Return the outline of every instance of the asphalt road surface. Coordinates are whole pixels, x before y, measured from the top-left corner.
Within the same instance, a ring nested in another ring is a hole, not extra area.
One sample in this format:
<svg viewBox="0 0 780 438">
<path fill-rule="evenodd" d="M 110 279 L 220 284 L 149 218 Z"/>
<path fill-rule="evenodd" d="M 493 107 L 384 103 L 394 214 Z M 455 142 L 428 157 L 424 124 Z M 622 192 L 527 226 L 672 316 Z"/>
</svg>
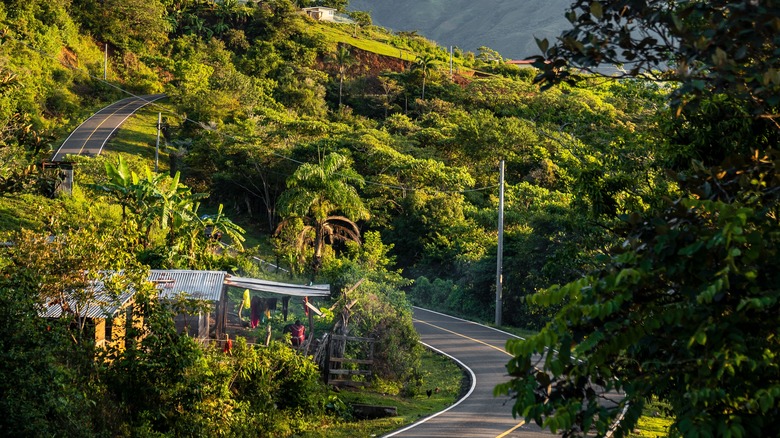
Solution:
<svg viewBox="0 0 780 438">
<path fill-rule="evenodd" d="M 157 94 L 131 97 L 121 100 L 102 109 L 89 118 L 73 131 L 51 158 L 51 162 L 58 162 L 64 161 L 67 155 L 99 155 L 107 142 L 122 123 L 139 109 L 148 104 L 164 97 L 164 94 Z"/>
<path fill-rule="evenodd" d="M 388 434 L 384 437 L 417 437 L 480 438 L 551 437 L 550 433 L 536 426 L 524 424 L 521 418 L 515 419 L 511 413 L 512 401 L 507 397 L 493 397 L 493 390 L 496 385 L 509 380 L 505 366 L 511 356 L 503 349 L 507 340 L 516 336 L 489 327 L 419 308 L 414 308 L 414 323 L 423 343 L 456 359 L 471 376 L 471 390 L 465 397 L 445 411 L 425 418 L 410 426 Z"/>
</svg>

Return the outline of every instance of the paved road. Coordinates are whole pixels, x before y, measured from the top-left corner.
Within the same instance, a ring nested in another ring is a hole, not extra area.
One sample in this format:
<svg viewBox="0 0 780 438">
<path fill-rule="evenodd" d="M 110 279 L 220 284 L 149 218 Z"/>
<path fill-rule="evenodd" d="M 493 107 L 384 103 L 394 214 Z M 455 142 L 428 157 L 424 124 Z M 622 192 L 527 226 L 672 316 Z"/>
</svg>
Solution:
<svg viewBox="0 0 780 438">
<path fill-rule="evenodd" d="M 422 342 L 458 360 L 472 376 L 472 387 L 470 393 L 463 399 L 446 411 L 425 419 L 408 427 L 384 436 L 387 437 L 444 437 L 481 438 L 550 437 L 549 432 L 543 432 L 535 425 L 524 425 L 521 419 L 514 419 L 511 414 L 511 400 L 507 397 L 493 397 L 493 389 L 497 384 L 508 380 L 505 365 L 511 356 L 504 349 L 506 341 L 515 336 L 485 326 L 419 308 L 414 308 L 414 325 L 421 337 Z"/>
<path fill-rule="evenodd" d="M 164 97 L 164 93 L 154 95 L 147 95 L 127 98 L 114 103 L 100 110 L 76 128 L 53 155 L 51 161 L 55 162 L 64 161 L 66 155 L 99 155 L 109 139 L 124 121 L 139 109 L 148 104 Z"/>
</svg>

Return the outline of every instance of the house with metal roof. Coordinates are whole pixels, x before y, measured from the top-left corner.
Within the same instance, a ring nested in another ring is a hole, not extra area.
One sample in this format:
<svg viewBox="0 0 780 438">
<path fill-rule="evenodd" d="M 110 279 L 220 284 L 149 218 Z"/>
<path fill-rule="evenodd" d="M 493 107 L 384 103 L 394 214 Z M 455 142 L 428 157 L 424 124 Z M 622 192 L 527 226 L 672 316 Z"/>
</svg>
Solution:
<svg viewBox="0 0 780 438">
<path fill-rule="evenodd" d="M 179 314 L 174 318 L 178 330 L 203 340 L 211 338 L 222 339 L 224 335 L 228 316 L 228 304 L 227 291 L 229 287 L 243 288 L 257 293 L 285 297 L 330 297 L 330 286 L 326 284 L 314 285 L 299 285 L 245 277 L 233 276 L 224 271 L 168 270 L 150 270 L 147 280 L 155 285 L 161 299 L 173 301 L 181 297 L 192 300 L 202 300 L 211 304 L 210 311 L 201 311 L 196 315 Z M 80 325 L 94 334 L 97 347 L 107 346 L 111 342 L 117 342 L 123 348 L 128 324 L 132 323 L 132 310 L 134 290 L 127 289 L 118 294 L 109 292 L 103 281 L 92 281 L 86 289 L 63 294 L 63 298 L 49 303 L 40 315 L 47 318 L 59 318 L 67 314 L 73 315 Z"/>
<path fill-rule="evenodd" d="M 96 347 L 100 348 L 111 345 L 124 349 L 128 324 L 132 324 L 132 307 L 134 290 L 130 289 L 115 294 L 108 291 L 104 281 L 96 280 L 91 282 L 84 290 L 67 292 L 62 295 L 61 299 L 50 301 L 39 314 L 46 318 L 60 318 L 67 314 L 72 315 L 76 324 L 94 338 Z"/>
<path fill-rule="evenodd" d="M 160 298 L 172 300 L 183 294 L 188 298 L 208 301 L 214 304 L 212 310 L 209 314 L 200 312 L 197 316 L 197 323 L 190 321 L 186 315 L 180 315 L 176 317 L 177 327 L 180 331 L 186 331 L 193 336 L 203 339 L 211 338 L 211 332 L 214 339 L 223 339 L 227 322 L 229 305 L 227 297 L 227 288 L 234 287 L 261 293 L 279 295 L 285 297 L 330 297 L 330 288 L 329 284 L 307 285 L 299 285 L 245 277 L 233 276 L 224 271 L 166 270 L 151 270 L 148 278 L 160 292 Z"/>
</svg>

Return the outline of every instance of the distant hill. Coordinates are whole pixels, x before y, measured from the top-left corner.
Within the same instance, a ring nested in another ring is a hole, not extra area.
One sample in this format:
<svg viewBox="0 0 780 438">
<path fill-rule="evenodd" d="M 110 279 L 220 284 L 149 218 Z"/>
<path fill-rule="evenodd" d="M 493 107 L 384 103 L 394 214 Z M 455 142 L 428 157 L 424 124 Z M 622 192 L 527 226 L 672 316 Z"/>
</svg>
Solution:
<svg viewBox="0 0 780 438">
<path fill-rule="evenodd" d="M 370 11 L 375 24 L 398 31 L 415 31 L 445 47 L 452 45 L 474 53 L 479 46 L 486 46 L 498 51 L 504 58 L 520 59 L 540 53 L 533 37 L 555 39 L 568 24 L 564 14 L 570 4 L 569 0 L 365 0 L 351 0 L 349 10 Z"/>
</svg>

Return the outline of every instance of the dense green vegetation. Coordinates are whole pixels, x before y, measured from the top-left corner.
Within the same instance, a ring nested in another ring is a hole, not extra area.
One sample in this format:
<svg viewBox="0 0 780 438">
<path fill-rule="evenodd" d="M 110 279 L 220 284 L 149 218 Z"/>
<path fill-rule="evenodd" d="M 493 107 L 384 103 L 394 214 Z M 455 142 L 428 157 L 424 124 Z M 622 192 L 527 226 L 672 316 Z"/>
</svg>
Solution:
<svg viewBox="0 0 780 438">
<path fill-rule="evenodd" d="M 622 238 L 597 268 L 569 284 L 553 286 L 528 297 L 527 302 L 559 311 L 539 334 L 523 342 L 509 341 L 507 348 L 515 357 L 507 366 L 514 379 L 498 388 L 497 392 L 518 391 L 513 412 L 568 436 L 578 436 L 592 427 L 603 435 L 618 420 L 615 436 L 626 436 L 636 424 L 647 401 L 656 400 L 667 406 L 673 435 L 697 437 L 778 436 L 780 412 L 779 352 L 780 294 L 778 273 L 780 158 L 777 147 L 780 136 L 780 51 L 780 4 L 774 1 L 749 2 L 576 1 L 567 15 L 573 26 L 555 44 L 539 41 L 544 54 L 535 60 L 541 71 L 538 79 L 548 87 L 561 82 L 577 84 L 583 70 L 595 70 L 606 64 L 623 64 L 625 77 L 645 77 L 674 83 L 667 100 L 672 112 L 658 123 L 670 132 L 665 142 L 646 137 L 647 151 L 658 156 L 680 184 L 680 195 L 644 211 L 634 209 L 614 231 Z M 603 393 L 615 390 L 621 394 L 605 404 Z M 533 362 L 534 353 L 550 352 L 541 362 Z"/>
<path fill-rule="evenodd" d="M 495 299 L 499 161 L 505 160 L 504 324 L 543 332 L 528 343 L 513 346 L 518 373 L 529 368 L 522 356 L 553 346 L 563 354 L 548 356 L 547 369 L 568 392 L 569 377 L 609 386 L 607 377 L 618 376 L 632 406 L 621 431 L 632 428 L 645 400 L 655 397 L 672 407 L 678 432 L 693 430 L 683 421 L 701 413 L 680 401 L 692 399 L 684 388 L 708 388 L 725 375 L 736 381 L 743 375 L 729 370 L 756 365 L 768 377 L 778 341 L 760 330 L 727 339 L 753 349 L 731 352 L 712 346 L 722 333 L 779 312 L 771 290 L 776 232 L 774 161 L 777 67 L 760 64 L 748 72 L 752 88 L 730 87 L 728 77 L 746 77 L 738 62 L 697 67 L 695 80 L 637 75 L 618 81 L 592 76 L 560 76 L 560 60 L 540 64 L 539 79 L 564 81 L 543 92 L 533 79 L 539 71 L 502 64 L 493 50 L 457 54 L 452 78 L 445 50 L 413 33 L 391 33 L 370 25 L 370 17 L 358 16 L 361 25 L 315 23 L 297 11 L 305 2 L 167 1 L 32 0 L 3 2 L 0 9 L 0 242 L 13 242 L 0 255 L 3 325 L 1 368 L 6 376 L 0 430 L 11 434 L 78 435 L 294 435 L 336 425 L 349 415 L 319 382 L 313 362 L 274 342 L 265 350 L 238 341 L 231 356 L 174 333 L 169 310 L 144 294 L 143 272 L 149 268 L 218 269 L 245 275 L 263 275 L 251 256 L 275 261 L 289 271 L 291 281 L 331 283 L 334 296 L 321 323 L 330 328 L 345 307 L 350 309 L 350 334 L 377 338 L 376 382 L 387 393 L 413 399 L 423 388 L 419 346 L 411 321 L 411 302 L 474 319 L 493 320 Z M 56 195 L 57 174 L 40 167 L 60 140 L 93 110 L 130 93 L 166 92 L 166 102 L 149 110 L 163 112 L 165 149 L 160 173 L 151 172 L 150 145 L 156 119 L 146 111 L 124 135 L 122 152 L 93 158 L 75 157 L 76 181 L 72 196 Z M 67 330 L 74 317 L 52 322 L 36 317 L 39 307 L 99 279 L 104 269 L 125 272 L 115 291 L 134 285 L 144 317 L 136 326 L 138 343 L 126 349 L 96 349 L 87 334 Z M 624 373 L 639 359 L 643 371 L 672 346 L 700 361 L 676 377 L 683 380 L 723 359 L 721 375 L 693 383 L 660 385 L 653 372 Z M 520 414 L 564 431 L 592 423 L 556 420 L 581 409 L 564 398 L 530 408 L 539 374 L 514 380 Z M 776 415 L 776 379 L 761 394 L 734 398 L 721 414 L 745 402 L 764 415 Z M 673 338 L 645 337 L 648 331 L 680 325 Z M 753 59 L 771 60 L 758 42 L 744 50 Z M 560 362 L 570 350 L 599 360 Z M 227 247 L 206 236 L 205 229 L 222 231 Z M 634 306 L 649 309 L 650 319 L 632 319 Z M 695 392 L 706 407 L 720 394 Z M 621 409 L 599 413 L 600 428 Z M 739 59 L 740 53 L 721 55 L 713 48 L 713 59 Z M 647 40 L 634 49 L 646 59 Z M 720 327 L 723 314 L 736 316 Z M 104 81 L 103 52 L 109 55 Z M 346 2 L 327 3 L 342 10 Z"/>
</svg>

